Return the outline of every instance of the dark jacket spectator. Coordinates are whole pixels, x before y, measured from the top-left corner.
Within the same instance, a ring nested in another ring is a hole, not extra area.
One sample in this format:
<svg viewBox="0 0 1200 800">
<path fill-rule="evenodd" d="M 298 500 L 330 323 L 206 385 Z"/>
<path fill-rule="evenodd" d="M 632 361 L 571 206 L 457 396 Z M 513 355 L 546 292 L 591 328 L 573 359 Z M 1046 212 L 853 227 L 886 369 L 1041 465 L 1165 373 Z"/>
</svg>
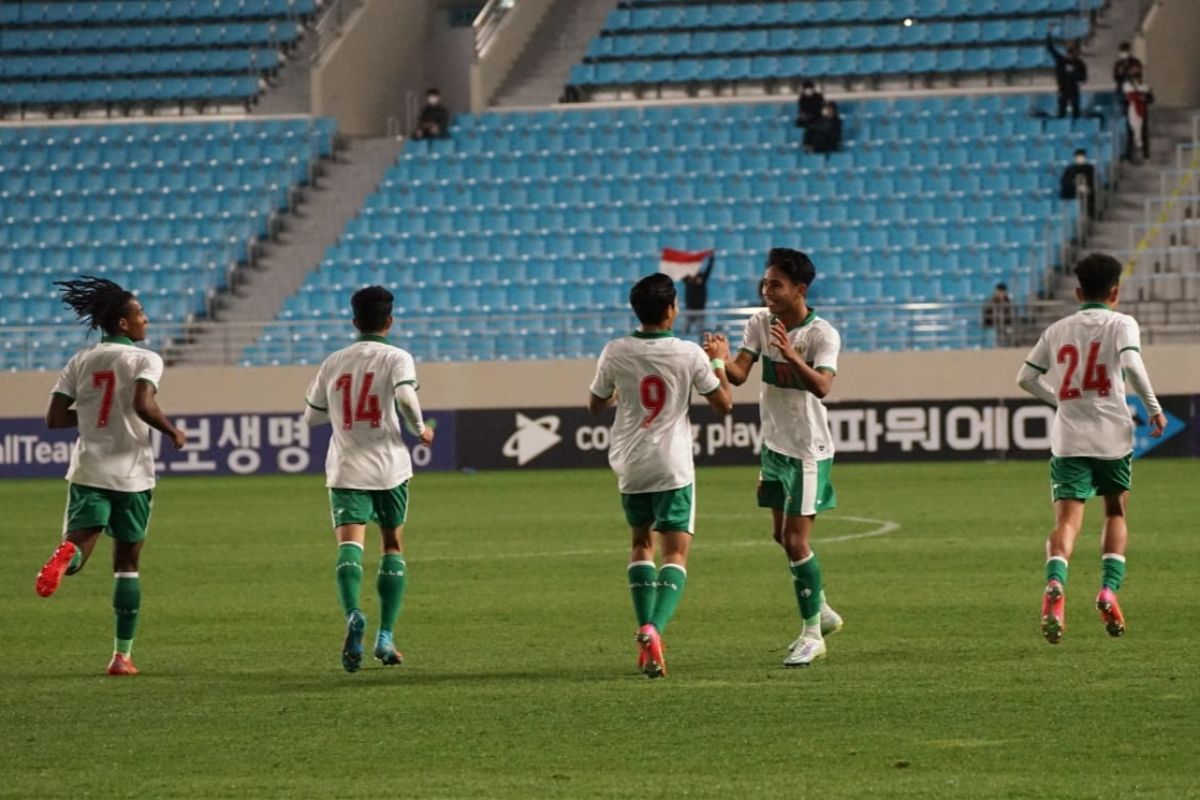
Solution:
<svg viewBox="0 0 1200 800">
<path fill-rule="evenodd" d="M 996 334 L 996 345 L 1001 346 L 1006 346 L 1011 338 L 1014 316 L 1012 303 L 1007 291 L 1007 285 L 999 282 L 995 287 L 993 294 L 989 297 L 984 306 L 982 324 L 983 328 L 994 329 Z"/>
<path fill-rule="evenodd" d="M 450 115 L 447 109 L 441 105 L 440 91 L 434 87 L 427 91 L 427 101 L 420 114 L 417 126 L 412 136 L 413 139 L 447 138 L 449 135 Z"/>
<path fill-rule="evenodd" d="M 1070 107 L 1073 118 L 1078 118 L 1080 110 L 1080 86 L 1087 81 L 1087 72 L 1086 65 L 1079 56 L 1078 44 L 1071 43 L 1065 56 L 1055 46 L 1051 35 L 1047 34 L 1046 45 L 1048 51 L 1054 59 L 1058 94 L 1058 114 L 1060 118 L 1065 116 L 1067 108 Z"/>
<path fill-rule="evenodd" d="M 823 107 L 821 116 L 813 122 L 805 129 L 804 142 L 805 149 L 811 152 L 823 154 L 837 151 L 841 144 L 843 125 L 835 102 L 826 102 Z"/>
<path fill-rule="evenodd" d="M 816 89 L 812 81 L 804 81 L 798 103 L 798 113 L 795 123 L 796 127 L 805 128 L 820 117 L 825 102 L 823 94 Z"/>
<path fill-rule="evenodd" d="M 1123 110 L 1126 102 L 1124 95 L 1123 88 L 1129 77 L 1130 71 L 1135 67 L 1140 71 L 1143 67 L 1142 62 L 1136 57 L 1132 55 L 1130 46 L 1128 42 L 1122 42 L 1119 47 L 1119 56 L 1113 65 L 1112 72 L 1113 79 L 1119 104 Z"/>
<path fill-rule="evenodd" d="M 1065 168 L 1060 181 L 1060 198 L 1068 200 L 1077 199 L 1080 195 L 1081 188 L 1086 200 L 1088 217 L 1095 219 L 1095 166 L 1088 162 L 1086 150 L 1080 149 L 1075 151 L 1073 161 Z"/>
<path fill-rule="evenodd" d="M 695 328 L 703 329 L 705 325 L 705 316 L 704 311 L 707 304 L 707 284 L 715 263 L 715 254 L 709 256 L 707 263 L 700 271 L 683 279 L 684 285 L 684 318 L 683 331 L 684 335 L 691 334 Z"/>
</svg>

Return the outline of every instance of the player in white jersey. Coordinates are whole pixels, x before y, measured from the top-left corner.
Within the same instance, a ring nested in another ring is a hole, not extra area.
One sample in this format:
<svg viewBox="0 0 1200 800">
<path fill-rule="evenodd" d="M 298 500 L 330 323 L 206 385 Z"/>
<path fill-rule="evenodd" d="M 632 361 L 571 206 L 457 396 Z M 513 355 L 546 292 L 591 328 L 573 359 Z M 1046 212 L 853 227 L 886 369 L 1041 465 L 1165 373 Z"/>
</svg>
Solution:
<svg viewBox="0 0 1200 800">
<path fill-rule="evenodd" d="M 107 670 L 109 675 L 134 675 L 138 672 L 130 657 L 141 601 L 139 557 L 148 529 L 155 476 L 150 427 L 162 432 L 178 449 L 184 445 L 187 437 L 165 417 L 155 399 L 164 368 L 160 355 L 133 345 L 145 338 L 148 320 L 137 297 L 111 281 L 87 276 L 55 284 L 62 287 L 62 299 L 91 330 L 102 330 L 101 342 L 77 352 L 69 361 L 54 386 L 45 420 L 50 428 L 78 428 L 79 436 L 73 449 L 66 478 L 69 483 L 61 543 L 39 572 L 34 586 L 38 594 L 47 598 L 57 590 L 64 575 L 74 574 L 83 568 L 102 532 L 107 532 L 113 539 L 115 650 Z"/>
<path fill-rule="evenodd" d="M 385 338 L 393 323 L 393 295 L 382 286 L 359 289 L 351 298 L 355 326 L 361 334 L 357 342 L 326 357 L 306 394 L 305 421 L 310 425 L 332 423 L 332 434 L 326 461 L 327 484 L 338 551 L 335 573 L 339 597 L 347 621 L 342 653 L 343 669 L 353 673 L 361 667 L 366 619 L 359 605 L 366 523 L 379 523 L 383 552 L 377 576 L 377 589 L 380 599 L 380 623 L 373 654 L 384 665 L 400 665 L 404 659 L 394 646 L 393 633 L 404 595 L 406 564 L 403 553 L 403 528 L 407 517 L 408 484 L 413 472 L 410 456 L 401 436 L 401 416 L 426 447 L 434 441 L 434 430 L 425 424 L 416 394 L 418 383 L 411 354 L 388 343 Z"/>
<path fill-rule="evenodd" d="M 1020 387 L 1057 408 L 1051 430 L 1051 485 L 1056 524 L 1047 541 L 1046 584 L 1042 602 L 1041 625 L 1044 637 L 1051 645 L 1060 642 L 1065 630 L 1065 590 L 1069 560 L 1084 517 L 1085 500 L 1100 494 L 1104 501 L 1105 519 L 1102 540 L 1102 585 L 1095 602 L 1108 634 L 1114 637 L 1123 635 L 1126 625 L 1115 594 L 1123 582 L 1127 539 L 1126 504 L 1131 485 L 1134 424 L 1126 399 L 1126 382 L 1135 391 L 1147 409 L 1152 437 L 1160 437 L 1167 424 L 1140 356 L 1140 330 L 1135 318 L 1115 311 L 1123 266 L 1109 255 L 1093 254 L 1080 261 L 1074 270 L 1080 284 L 1075 292 L 1082 305 L 1079 311 L 1049 326 L 1029 354 L 1017 377 Z"/>
<path fill-rule="evenodd" d="M 588 408 L 596 416 L 612 405 L 618 407 L 610 438 L 609 462 L 616 475 L 627 522 L 631 526 L 632 544 L 628 578 L 638 625 L 639 669 L 651 679 L 667 674 L 661 635 L 680 602 L 686 581 L 686 563 L 695 526 L 695 498 L 692 430 L 688 415 L 693 389 L 701 394 L 718 413 L 728 414 L 733 406 L 722 362 L 709 359 L 697 344 L 676 338 L 671 330 L 679 312 L 673 279 L 661 273 L 640 279 L 630 291 L 630 303 L 640 323 L 638 331 L 610 342 L 602 351 L 590 389 Z M 658 531 L 662 568 L 655 567 L 654 531 Z"/>
<path fill-rule="evenodd" d="M 842 619 L 825 601 L 820 564 L 809 543 L 817 513 L 836 508 L 836 495 L 829 477 L 835 451 L 822 399 L 832 390 L 841 343 L 839 333 L 807 305 L 807 291 L 815 276 L 815 268 L 806 253 L 782 247 L 769 251 L 765 275 L 759 287 L 768 308 L 755 313 L 746 323 L 742 344 L 735 360 L 731 360 L 728 342 L 720 335 L 706 337 L 705 349 L 709 355 L 726 361 L 729 380 L 735 386 L 746 382 L 755 362 L 763 358 L 763 381 L 760 399 L 762 433 L 761 468 L 758 487 L 758 506 L 773 509 L 773 536 L 787 554 L 803 625 L 800 635 L 790 644 L 784 666 L 807 666 L 827 653 L 823 636 L 841 629 Z"/>
</svg>

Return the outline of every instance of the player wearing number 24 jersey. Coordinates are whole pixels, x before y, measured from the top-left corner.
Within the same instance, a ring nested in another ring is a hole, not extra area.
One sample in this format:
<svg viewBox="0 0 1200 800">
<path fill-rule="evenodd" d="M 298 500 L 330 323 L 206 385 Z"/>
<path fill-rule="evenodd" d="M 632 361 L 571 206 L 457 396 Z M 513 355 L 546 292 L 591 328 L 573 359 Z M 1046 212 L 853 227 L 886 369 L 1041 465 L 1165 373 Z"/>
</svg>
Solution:
<svg viewBox="0 0 1200 800">
<path fill-rule="evenodd" d="M 650 678 L 663 677 L 666 670 L 661 638 L 680 601 L 686 580 L 686 562 L 695 525 L 695 499 L 692 431 L 688 415 L 693 390 L 703 395 L 713 409 L 727 415 L 733 408 L 722 362 L 710 361 L 698 345 L 675 338 L 672 328 L 679 312 L 673 279 L 663 274 L 655 274 L 639 280 L 630 291 L 630 303 L 640 323 L 639 330 L 609 343 L 600 356 L 589 396 L 588 411 L 597 416 L 614 403 L 617 407 L 608 460 L 618 478 L 618 487 L 632 539 L 628 578 L 638 625 L 639 669 Z M 656 570 L 653 534 L 658 531 L 663 566 Z"/>
<path fill-rule="evenodd" d="M 412 355 L 388 343 L 385 337 L 393 323 L 393 295 L 382 286 L 370 286 L 353 294 L 354 324 L 361 334 L 357 342 L 326 357 L 307 392 L 305 418 L 309 425 L 330 423 L 333 429 L 325 467 L 333 524 L 338 546 L 335 574 L 339 597 L 347 623 L 342 652 L 343 669 L 353 673 L 361 667 L 366 619 L 359 604 L 366 523 L 375 522 L 381 527 L 382 556 L 376 582 L 382 611 L 373 655 L 384 665 L 399 665 L 403 659 L 393 642 L 394 627 L 401 607 L 406 580 L 406 564 L 403 553 L 403 530 L 407 514 L 409 481 L 413 474 L 410 456 L 401 436 L 400 415 L 426 447 L 433 443 L 434 430 L 424 423 L 416 394 L 418 384 Z"/>
<path fill-rule="evenodd" d="M 1123 635 L 1126 626 L 1116 595 L 1124 578 L 1127 536 L 1126 505 L 1132 481 L 1133 420 L 1126 402 L 1126 381 L 1140 397 L 1150 417 L 1151 436 L 1160 437 L 1166 423 L 1140 355 L 1140 331 L 1133 317 L 1116 311 L 1122 267 L 1113 257 L 1092 253 L 1074 268 L 1079 284 L 1075 294 L 1082 304 L 1077 312 L 1047 327 L 1026 359 L 1017 378 L 1020 387 L 1057 408 L 1051 430 L 1051 489 L 1056 522 L 1047 542 L 1046 585 L 1043 595 L 1041 621 L 1043 635 L 1051 645 L 1060 642 L 1065 630 L 1065 593 L 1069 560 L 1083 521 L 1085 500 L 1100 494 L 1104 501 L 1105 521 L 1102 543 L 1102 585 L 1095 602 L 1107 632 L 1114 637 Z"/>
<path fill-rule="evenodd" d="M 118 285 L 105 279 L 86 277 L 61 283 L 63 300 L 90 329 L 104 332 L 99 344 L 83 349 L 70 359 L 55 385 L 46 418 L 49 428 L 79 428 L 67 475 L 69 487 L 62 542 L 38 573 L 35 589 L 44 598 L 56 592 L 64 576 L 81 571 L 103 531 L 113 538 L 115 642 L 108 675 L 137 675 L 130 655 L 142 601 L 138 561 L 148 530 L 155 476 L 150 428 L 160 431 L 179 449 L 187 439 L 161 412 L 155 398 L 163 371 L 163 361 L 156 353 L 133 346 L 145 338 L 148 320 L 138 299 Z"/>
</svg>

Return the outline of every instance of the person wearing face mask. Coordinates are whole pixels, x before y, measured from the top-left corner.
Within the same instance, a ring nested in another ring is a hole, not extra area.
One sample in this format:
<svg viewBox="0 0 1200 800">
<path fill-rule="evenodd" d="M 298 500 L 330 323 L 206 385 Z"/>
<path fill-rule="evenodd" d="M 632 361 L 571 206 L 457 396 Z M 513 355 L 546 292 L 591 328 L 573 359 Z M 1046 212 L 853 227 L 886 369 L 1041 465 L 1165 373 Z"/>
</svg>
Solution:
<svg viewBox="0 0 1200 800">
<path fill-rule="evenodd" d="M 795 126 L 799 128 L 806 128 L 820 117 L 825 103 L 823 94 L 816 89 L 813 81 L 807 80 L 802 83 L 802 90 L 798 102 L 798 111 Z"/>
<path fill-rule="evenodd" d="M 1130 44 L 1123 41 L 1119 46 L 1119 55 L 1113 66 L 1112 73 L 1118 99 L 1123 109 L 1126 102 L 1124 96 L 1123 87 L 1128 78 L 1130 70 L 1134 68 L 1143 69 L 1143 64 L 1137 57 L 1132 55 Z"/>
<path fill-rule="evenodd" d="M 1080 57 L 1078 43 L 1070 43 L 1065 56 L 1056 48 L 1051 33 L 1047 33 L 1046 46 L 1055 63 L 1056 80 L 1058 89 L 1058 118 L 1064 117 L 1069 106 L 1073 118 L 1078 120 L 1080 109 L 1080 86 L 1087 81 L 1087 67 Z"/>
<path fill-rule="evenodd" d="M 1149 108 L 1154 102 L 1154 96 L 1150 86 L 1144 83 L 1142 67 L 1138 64 L 1129 69 L 1122 91 L 1126 105 L 1127 130 L 1125 160 L 1132 161 L 1135 153 L 1139 150 L 1144 159 L 1150 159 L 1149 126 Z"/>
<path fill-rule="evenodd" d="M 1095 219 L 1095 167 L 1088 161 L 1086 149 L 1076 149 L 1073 160 L 1065 169 L 1060 180 L 1060 199 L 1073 200 L 1082 195 L 1086 200 L 1088 219 Z"/>
<path fill-rule="evenodd" d="M 441 98 L 440 91 L 436 88 L 430 88 L 427 92 L 426 103 L 419 116 L 417 127 L 413 134 L 412 139 L 447 138 L 450 121 L 450 115 L 447 109 L 441 105 Z"/>
<path fill-rule="evenodd" d="M 806 151 L 821 154 L 836 152 L 840 147 L 842 136 L 842 122 L 835 102 L 827 102 L 823 105 L 821 115 L 805 129 L 804 144 Z"/>
</svg>

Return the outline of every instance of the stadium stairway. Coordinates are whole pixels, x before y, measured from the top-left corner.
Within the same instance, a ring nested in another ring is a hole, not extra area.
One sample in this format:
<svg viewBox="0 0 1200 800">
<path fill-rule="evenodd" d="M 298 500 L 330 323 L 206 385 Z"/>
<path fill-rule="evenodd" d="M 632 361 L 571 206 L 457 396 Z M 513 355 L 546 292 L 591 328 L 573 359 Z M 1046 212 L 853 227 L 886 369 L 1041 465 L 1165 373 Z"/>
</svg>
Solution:
<svg viewBox="0 0 1200 800">
<path fill-rule="evenodd" d="M 503 107 L 542 106 L 556 103 L 562 94 L 572 66 L 580 62 L 591 39 L 599 33 L 609 12 L 617 7 L 617 0 L 559 0 L 547 14 L 493 100 L 491 105 Z"/>
<path fill-rule="evenodd" d="M 171 355 L 174 363 L 203 364 L 229 363 L 229 353 L 239 353 L 262 333 L 262 326 L 245 324 L 275 319 L 279 314 L 285 299 L 297 291 L 311 271 L 316 267 L 397 159 L 402 143 L 391 138 L 349 140 L 338 154 L 338 161 L 328 164 L 317 185 L 307 190 L 293 213 L 283 219 L 284 227 L 276 242 L 268 243 L 254 265 L 240 270 L 235 288 L 217 296 L 215 317 L 219 324 L 198 324 L 191 331 L 190 339 Z"/>
</svg>

